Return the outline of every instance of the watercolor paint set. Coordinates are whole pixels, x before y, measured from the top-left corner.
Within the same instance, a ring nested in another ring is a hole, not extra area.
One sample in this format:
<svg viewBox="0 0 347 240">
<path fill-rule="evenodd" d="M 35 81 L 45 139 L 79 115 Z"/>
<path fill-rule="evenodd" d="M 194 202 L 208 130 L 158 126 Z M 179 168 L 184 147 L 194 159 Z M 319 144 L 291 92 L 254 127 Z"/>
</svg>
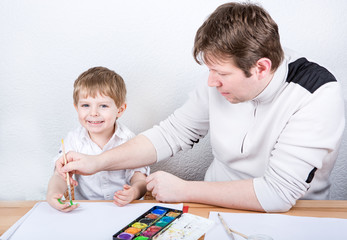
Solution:
<svg viewBox="0 0 347 240">
<path fill-rule="evenodd" d="M 113 240 L 120 240 L 118 239 L 127 240 L 147 240 L 154 239 L 167 230 L 176 219 L 180 218 L 183 212 L 180 210 L 173 209 L 160 206 L 154 206 L 149 210 L 133 221 L 115 234 L 113 236 Z"/>
</svg>

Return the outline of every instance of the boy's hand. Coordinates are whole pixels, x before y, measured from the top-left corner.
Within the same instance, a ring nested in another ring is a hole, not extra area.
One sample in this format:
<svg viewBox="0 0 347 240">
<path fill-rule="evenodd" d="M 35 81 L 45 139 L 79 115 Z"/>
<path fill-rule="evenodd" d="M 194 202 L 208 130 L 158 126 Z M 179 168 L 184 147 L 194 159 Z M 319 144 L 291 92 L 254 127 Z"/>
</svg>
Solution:
<svg viewBox="0 0 347 240">
<path fill-rule="evenodd" d="M 49 195 L 51 196 L 47 196 L 47 201 L 50 205 L 51 206 L 56 209 L 63 212 L 69 212 L 75 209 L 80 205 L 78 204 L 74 204 L 72 205 L 71 206 L 69 202 L 65 202 L 64 204 L 59 203 L 58 199 L 61 199 L 63 196 L 63 194 L 58 194 L 56 193 L 54 194 Z"/>
<path fill-rule="evenodd" d="M 129 203 L 135 199 L 135 193 L 136 195 L 134 188 L 129 185 L 125 184 L 123 187 L 125 188 L 116 192 L 115 191 L 114 198 L 114 202 L 116 205 L 121 207 L 124 206 Z"/>
</svg>

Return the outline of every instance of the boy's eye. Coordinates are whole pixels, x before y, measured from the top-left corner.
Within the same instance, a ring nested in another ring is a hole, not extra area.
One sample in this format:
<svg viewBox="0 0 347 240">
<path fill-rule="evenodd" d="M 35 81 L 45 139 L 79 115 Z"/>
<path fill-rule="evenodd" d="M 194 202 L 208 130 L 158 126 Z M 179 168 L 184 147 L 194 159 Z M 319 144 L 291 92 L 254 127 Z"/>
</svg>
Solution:
<svg viewBox="0 0 347 240">
<path fill-rule="evenodd" d="M 81 107 L 89 107 L 89 104 L 82 104 Z"/>
<path fill-rule="evenodd" d="M 101 108 L 108 108 L 108 105 L 103 104 L 102 103 Z"/>
</svg>

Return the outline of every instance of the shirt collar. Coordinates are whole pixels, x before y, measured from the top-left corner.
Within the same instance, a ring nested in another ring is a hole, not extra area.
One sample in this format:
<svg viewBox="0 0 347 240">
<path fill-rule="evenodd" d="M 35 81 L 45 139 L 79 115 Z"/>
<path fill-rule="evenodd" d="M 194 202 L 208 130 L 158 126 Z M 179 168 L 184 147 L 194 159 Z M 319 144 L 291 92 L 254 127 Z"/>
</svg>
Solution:
<svg viewBox="0 0 347 240">
<path fill-rule="evenodd" d="M 288 71 L 288 66 L 286 56 L 278 68 L 275 72 L 272 79 L 264 90 L 256 97 L 251 101 L 263 102 L 261 103 L 269 102 L 274 98 L 284 84 L 285 83 Z"/>
</svg>

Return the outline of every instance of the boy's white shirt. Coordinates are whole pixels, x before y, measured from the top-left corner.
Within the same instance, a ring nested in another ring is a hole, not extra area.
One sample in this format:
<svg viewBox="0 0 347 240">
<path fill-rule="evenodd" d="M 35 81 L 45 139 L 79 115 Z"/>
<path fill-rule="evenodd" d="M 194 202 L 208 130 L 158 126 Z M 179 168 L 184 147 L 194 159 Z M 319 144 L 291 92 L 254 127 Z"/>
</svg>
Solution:
<svg viewBox="0 0 347 240">
<path fill-rule="evenodd" d="M 132 177 L 135 172 L 138 171 L 148 176 L 150 173 L 150 168 L 148 167 L 144 167 L 133 169 L 129 169 L 113 171 L 102 171 L 92 175 L 87 176 L 75 175 L 75 178 L 79 184 L 75 189 L 75 200 L 113 200 L 114 193 L 119 190 L 122 190 L 124 184 L 129 184 Z M 117 121 L 115 132 L 107 144 L 102 149 L 90 139 L 88 132 L 84 127 L 80 126 L 76 129 L 69 132 L 67 136 L 64 140 L 65 150 L 66 152 L 73 151 L 90 155 L 97 155 L 122 144 L 134 137 L 136 135 L 129 130 L 126 126 Z M 60 148 L 59 154 L 54 159 L 54 163 L 62 155 L 62 151 Z"/>
</svg>

